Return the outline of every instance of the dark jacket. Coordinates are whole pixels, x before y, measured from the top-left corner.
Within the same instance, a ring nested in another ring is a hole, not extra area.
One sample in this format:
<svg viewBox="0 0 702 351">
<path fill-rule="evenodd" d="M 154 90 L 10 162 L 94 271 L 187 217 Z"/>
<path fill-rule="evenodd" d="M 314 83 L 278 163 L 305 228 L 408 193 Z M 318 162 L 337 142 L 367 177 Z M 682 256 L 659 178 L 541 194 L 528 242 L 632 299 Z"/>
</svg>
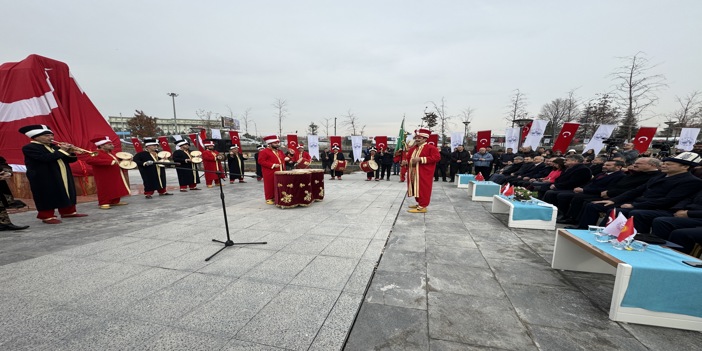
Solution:
<svg viewBox="0 0 702 351">
<path fill-rule="evenodd" d="M 450 147 L 442 147 L 440 150 L 440 154 L 441 158 L 439 162 L 440 165 L 448 165 L 451 161 L 451 151 Z"/>
<path fill-rule="evenodd" d="M 76 195 L 73 176 L 69 164 L 78 160 L 75 154 L 70 154 L 63 151 L 59 151 L 59 147 L 52 145 L 48 146 L 34 142 L 21 147 L 25 158 L 26 174 L 37 210 L 47 210 L 66 207 L 76 204 Z M 61 162 L 65 167 L 59 166 Z M 53 150 L 49 152 L 49 148 Z M 65 179 L 66 183 L 62 180 Z"/>
<path fill-rule="evenodd" d="M 671 208 L 680 201 L 691 194 L 702 190 L 702 180 L 694 176 L 690 172 L 686 172 L 672 176 L 667 176 L 664 174 L 651 178 L 648 182 L 638 187 L 611 199 L 617 206 L 627 203 L 631 203 L 635 209 L 657 209 L 666 210 Z"/>
<path fill-rule="evenodd" d="M 522 165 L 518 171 L 514 172 L 511 172 L 516 176 L 522 176 L 533 169 L 536 165 L 535 163 L 531 162 L 528 163 L 524 162 L 523 161 Z"/>
<path fill-rule="evenodd" d="M 523 177 L 536 178 L 541 178 L 546 176 L 552 171 L 552 167 L 548 167 L 544 162 L 540 162 L 542 163 L 537 164 L 530 170 L 524 174 L 523 173 Z"/>
<path fill-rule="evenodd" d="M 616 182 L 610 183 L 607 187 L 607 196 L 610 198 L 616 197 L 645 183 L 653 177 L 660 175 L 662 173 L 659 171 L 654 171 L 650 172 L 632 172 L 622 177 Z"/>
<path fill-rule="evenodd" d="M 461 160 L 462 165 L 468 165 L 472 158 L 469 151 L 465 149 L 461 152 L 457 151 L 457 150 L 452 153 L 451 156 L 451 164 L 458 164 L 457 160 Z"/>
<path fill-rule="evenodd" d="M 571 190 L 577 187 L 581 187 L 588 183 L 591 179 L 592 175 L 590 169 L 584 164 L 577 164 L 572 166 L 565 169 L 559 177 L 555 180 L 553 184 L 557 190 Z"/>
<path fill-rule="evenodd" d="M 521 162 L 523 163 L 514 163 L 505 167 L 502 174 L 507 175 L 511 175 L 509 174 L 514 173 L 520 170 L 523 165 L 525 165 L 525 163 Z"/>
<path fill-rule="evenodd" d="M 587 184 L 583 188 L 583 193 L 588 194 L 596 195 L 599 197 L 601 192 L 607 189 L 607 186 L 612 183 L 616 183 L 626 175 L 623 171 L 617 171 L 609 174 L 601 173 L 597 175 Z"/>
<path fill-rule="evenodd" d="M 702 218 L 702 191 L 700 191 L 682 200 L 672 207 L 671 209 L 674 213 L 679 210 L 687 210 L 687 216 L 691 218 Z"/>
</svg>

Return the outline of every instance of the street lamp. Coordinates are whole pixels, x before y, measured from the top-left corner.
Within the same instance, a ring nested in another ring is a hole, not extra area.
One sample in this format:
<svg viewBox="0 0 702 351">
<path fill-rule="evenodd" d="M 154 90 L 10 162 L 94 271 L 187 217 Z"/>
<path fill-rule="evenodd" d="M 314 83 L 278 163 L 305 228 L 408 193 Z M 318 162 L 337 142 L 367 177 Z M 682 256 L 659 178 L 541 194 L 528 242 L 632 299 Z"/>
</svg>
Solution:
<svg viewBox="0 0 702 351">
<path fill-rule="evenodd" d="M 167 93 L 167 95 L 172 97 L 173 110 L 174 126 L 174 134 L 179 134 L 178 131 L 176 115 L 175 98 L 175 97 L 179 96 L 179 94 L 171 92 L 172 93 Z"/>
<path fill-rule="evenodd" d="M 334 134 L 336 137 L 337 133 L 337 117 L 334 117 Z"/>
<path fill-rule="evenodd" d="M 465 127 L 464 130 L 464 147 L 468 148 L 468 126 L 470 123 L 470 121 L 464 121 L 461 123 L 463 123 Z"/>
</svg>

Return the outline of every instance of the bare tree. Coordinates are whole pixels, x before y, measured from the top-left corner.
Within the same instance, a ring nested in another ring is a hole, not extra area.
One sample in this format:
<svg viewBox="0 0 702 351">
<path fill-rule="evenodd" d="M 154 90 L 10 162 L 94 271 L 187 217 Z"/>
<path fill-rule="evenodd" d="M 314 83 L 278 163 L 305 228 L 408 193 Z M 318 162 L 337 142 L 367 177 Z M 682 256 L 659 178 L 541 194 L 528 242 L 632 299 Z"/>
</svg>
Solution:
<svg viewBox="0 0 702 351">
<path fill-rule="evenodd" d="M 676 96 L 676 100 L 680 107 L 674 112 L 666 118 L 668 122 L 674 122 L 676 127 L 684 128 L 696 125 L 702 122 L 698 120 L 701 116 L 697 115 L 702 107 L 702 94 L 698 91 L 694 91 L 683 98 Z"/>
<path fill-rule="evenodd" d="M 308 127 L 308 135 L 317 135 L 319 128 L 320 127 L 313 122 L 312 121 Z"/>
<path fill-rule="evenodd" d="M 330 121 L 334 118 L 324 118 L 322 122 L 320 122 L 320 126 L 324 128 L 327 136 L 329 136 L 329 129 L 331 125 L 331 123 Z"/>
<path fill-rule="evenodd" d="M 461 121 L 464 125 L 464 133 L 465 131 L 464 142 L 465 146 L 467 147 L 469 139 L 470 125 L 472 121 L 473 117 L 474 109 L 469 107 L 465 107 L 460 113 L 459 117 Z"/>
<path fill-rule="evenodd" d="M 565 121 L 569 121 L 569 113 L 571 113 L 570 106 L 570 100 L 558 98 L 542 106 L 541 111 L 539 115 L 539 119 L 548 120 L 549 124 L 550 134 L 553 140 Z"/>
<path fill-rule="evenodd" d="M 252 110 L 249 106 L 249 108 L 246 108 L 244 112 L 242 113 L 241 117 L 243 124 L 245 134 L 249 134 L 248 128 L 249 126 L 249 124 L 252 120 L 250 115 Z"/>
<path fill-rule="evenodd" d="M 590 138 L 594 133 L 596 126 L 602 124 L 616 124 L 621 116 L 619 109 L 614 104 L 613 97 L 606 93 L 602 94 L 599 94 L 599 97 L 590 101 L 584 109 L 577 120 L 581 125 L 581 127 L 576 135 L 580 139 Z"/>
<path fill-rule="evenodd" d="M 349 109 L 346 116 L 344 116 L 345 119 L 343 123 L 351 133 L 351 135 L 358 135 L 356 131 L 360 129 L 358 117 L 354 115 L 351 111 Z"/>
<path fill-rule="evenodd" d="M 204 128 L 209 129 L 221 126 L 221 122 L 218 114 L 211 111 L 206 111 L 203 109 L 198 109 L 195 113 L 198 118 L 202 121 Z"/>
<path fill-rule="evenodd" d="M 364 131 L 366 126 L 365 124 L 360 128 L 360 133 L 358 134 L 362 136 L 364 135 Z"/>
<path fill-rule="evenodd" d="M 575 94 L 575 89 L 568 91 L 566 99 L 565 97 L 566 104 L 565 109 L 566 107 L 566 122 L 574 121 L 578 119 L 580 115 L 581 111 L 579 106 L 580 104 L 579 100 Z"/>
<path fill-rule="evenodd" d="M 279 134 L 282 138 L 282 123 L 283 119 L 287 116 L 288 109 L 287 111 L 287 102 L 285 99 L 277 98 L 273 104 L 273 106 L 276 110 L 276 116 L 278 120 L 279 128 Z"/>
<path fill-rule="evenodd" d="M 446 114 L 445 98 L 443 96 L 441 99 L 440 105 L 438 105 L 433 101 L 429 101 L 433 108 L 433 112 L 437 115 L 437 120 L 439 127 L 440 125 L 441 144 L 446 143 L 447 136 L 446 135 L 446 131 L 449 126 L 449 122 L 453 117 Z"/>
<path fill-rule="evenodd" d="M 527 100 L 525 94 L 521 93 L 520 89 L 515 89 L 511 98 L 510 103 L 508 106 L 509 109 L 506 117 L 505 118 L 507 121 L 512 123 L 513 127 L 516 119 L 523 119 L 528 117 L 528 113 L 526 109 L 527 104 Z"/>
<path fill-rule="evenodd" d="M 625 112 L 620 128 L 625 129 L 626 133 L 622 135 L 627 139 L 631 139 L 634 130 L 640 121 L 645 120 L 643 114 L 648 108 L 654 106 L 658 100 L 657 92 L 667 86 L 665 77 L 661 74 L 652 74 L 651 71 L 659 65 L 651 65 L 644 52 L 638 52 L 637 54 L 627 57 L 618 57 L 624 63 L 611 74 L 612 78 L 616 83 L 616 91 Z"/>
</svg>

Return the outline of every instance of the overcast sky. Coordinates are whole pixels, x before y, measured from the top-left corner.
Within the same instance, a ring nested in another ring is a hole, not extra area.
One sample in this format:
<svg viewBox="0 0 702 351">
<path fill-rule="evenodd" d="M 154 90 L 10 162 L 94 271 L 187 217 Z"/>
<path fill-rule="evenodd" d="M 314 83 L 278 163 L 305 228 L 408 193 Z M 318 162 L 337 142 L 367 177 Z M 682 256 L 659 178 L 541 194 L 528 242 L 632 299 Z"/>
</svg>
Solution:
<svg viewBox="0 0 702 351">
<path fill-rule="evenodd" d="M 176 107 L 178 118 L 195 118 L 198 109 L 229 116 L 230 108 L 237 117 L 246 109 L 251 108 L 249 133 L 263 135 L 279 132 L 274 101 L 278 98 L 287 100 L 288 116 L 283 121 L 283 134 L 296 131 L 303 136 L 311 121 L 319 125 L 327 118 L 337 117 L 337 134 L 349 135 L 342 122 L 350 110 L 365 127 L 365 135 L 396 135 L 404 114 L 408 129 L 416 128 L 426 106 L 445 98 L 447 115 L 458 115 L 466 108 L 474 109 L 471 131 L 490 129 L 502 135 L 511 94 L 518 88 L 527 96 L 529 116 L 537 115 L 542 105 L 574 89 L 583 102 L 612 89 L 614 83 L 609 75 L 623 63 L 616 58 L 644 52 L 652 63 L 660 63 L 653 73 L 665 74 L 669 87 L 659 93 L 660 103 L 650 111 L 654 118 L 643 125 L 657 126 L 676 106 L 675 98 L 702 89 L 702 19 L 702 1 L 601 0 L 587 1 L 315 1 L 191 1 L 73 0 L 69 1 L 5 0 L 2 9 L 0 62 L 18 61 L 34 53 L 67 63 L 79 83 L 104 116 L 132 116 L 136 109 L 158 118 L 173 118 L 170 92 L 178 93 Z M 463 131 L 458 116 L 452 130 Z"/>
</svg>

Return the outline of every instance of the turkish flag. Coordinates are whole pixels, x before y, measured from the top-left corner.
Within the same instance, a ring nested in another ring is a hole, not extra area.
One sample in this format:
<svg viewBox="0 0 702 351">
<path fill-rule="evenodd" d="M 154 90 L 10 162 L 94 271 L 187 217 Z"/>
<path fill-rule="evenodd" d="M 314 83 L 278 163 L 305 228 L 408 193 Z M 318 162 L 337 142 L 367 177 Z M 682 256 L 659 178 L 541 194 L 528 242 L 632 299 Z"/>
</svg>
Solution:
<svg viewBox="0 0 702 351">
<path fill-rule="evenodd" d="M 608 216 L 607 223 L 606 221 L 606 226 L 612 223 L 617 217 L 616 209 L 614 207 L 610 212 Z"/>
<path fill-rule="evenodd" d="M 188 134 L 188 135 L 191 140 L 193 145 L 197 147 L 199 151 L 203 152 L 204 150 L 203 146 L 202 148 L 202 144 L 200 141 L 198 137 L 198 134 L 192 133 L 194 134 Z"/>
<path fill-rule="evenodd" d="M 140 140 L 137 138 L 132 137 L 131 140 L 134 146 L 136 154 L 143 151 L 143 147 Z"/>
<path fill-rule="evenodd" d="M 201 144 L 203 144 L 207 138 L 206 131 L 205 129 L 201 129 L 199 133 L 200 140 L 199 138 L 200 145 Z M 204 150 L 204 147 L 203 148 Z"/>
<path fill-rule="evenodd" d="M 231 142 L 231 146 L 237 145 L 239 148 L 239 153 L 243 153 L 242 148 L 238 131 L 229 131 L 230 140 Z"/>
<path fill-rule="evenodd" d="M 484 148 L 491 145 L 490 144 L 491 134 L 491 130 L 488 130 L 484 131 L 478 131 L 477 136 L 477 140 L 476 149 L 479 150 L 480 148 Z"/>
<path fill-rule="evenodd" d="M 168 137 L 164 136 L 162 136 L 157 138 L 161 147 L 163 151 L 173 152 L 172 151 L 168 141 Z"/>
<path fill-rule="evenodd" d="M 340 153 L 342 150 L 342 145 L 341 147 L 342 142 L 341 140 L 341 136 L 329 136 L 330 147 L 330 151 L 334 146 L 340 147 L 339 148 Z"/>
<path fill-rule="evenodd" d="M 508 197 L 510 196 L 514 196 L 514 186 L 509 186 L 506 191 L 505 191 L 503 195 Z"/>
<path fill-rule="evenodd" d="M 289 150 L 293 150 L 296 154 L 297 153 L 298 141 L 298 136 L 295 134 L 288 134 L 287 137 L 287 147 Z"/>
<path fill-rule="evenodd" d="M 375 138 L 376 148 L 379 150 L 377 151 L 383 150 L 387 150 L 387 144 L 388 140 L 387 136 L 375 136 L 374 140 Z"/>
<path fill-rule="evenodd" d="M 532 126 L 533 121 L 525 125 L 522 129 L 522 142 L 528 136 Z"/>
<path fill-rule="evenodd" d="M 634 220 L 633 216 L 629 218 L 628 218 L 625 225 L 624 226 L 621 230 L 617 238 L 617 241 L 621 242 L 636 234 L 636 230 L 634 227 L 633 219 Z"/>
<path fill-rule="evenodd" d="M 478 172 L 475 177 L 475 180 L 478 181 L 484 181 L 485 179 L 482 174 L 481 172 Z"/>
<path fill-rule="evenodd" d="M 510 186 L 510 183 L 508 182 L 506 183 L 505 184 L 501 186 L 500 190 L 500 194 L 505 194 L 505 193 Z"/>
<path fill-rule="evenodd" d="M 432 145 L 436 147 L 438 144 L 438 134 L 430 134 L 429 139 L 428 137 L 427 143 Z"/>
<path fill-rule="evenodd" d="M 580 124 L 576 123 L 565 123 L 562 128 L 556 140 L 552 149 L 555 151 L 560 151 L 563 153 L 565 153 L 572 141 Z"/>
<path fill-rule="evenodd" d="M 635 137 L 631 142 L 634 144 L 634 148 L 640 152 L 638 153 L 644 153 L 649 147 L 656 132 L 657 128 L 655 127 L 640 127 Z"/>
</svg>

